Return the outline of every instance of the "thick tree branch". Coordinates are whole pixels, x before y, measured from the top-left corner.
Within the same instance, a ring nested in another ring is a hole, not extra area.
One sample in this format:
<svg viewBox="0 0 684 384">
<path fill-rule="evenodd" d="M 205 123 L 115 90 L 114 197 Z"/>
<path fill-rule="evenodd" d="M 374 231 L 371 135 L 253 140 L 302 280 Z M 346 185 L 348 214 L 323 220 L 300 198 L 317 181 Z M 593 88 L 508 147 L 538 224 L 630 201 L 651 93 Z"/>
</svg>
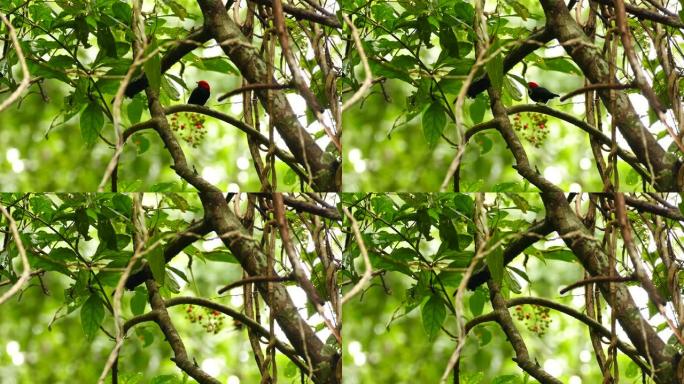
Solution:
<svg viewBox="0 0 684 384">
<path fill-rule="evenodd" d="M 672 347 L 664 343 L 654 330 L 642 316 L 638 307 L 624 284 L 618 283 L 612 283 L 615 294 L 616 300 L 610 304 L 619 323 L 641 356 L 654 363 L 658 370 L 655 374 L 655 379 L 658 384 L 667 384 L 675 382 L 675 373 L 676 361 L 681 358 Z M 608 260 L 609 256 L 605 253 L 601 244 L 589 231 L 574 213 L 561 191 L 541 193 L 547 215 L 547 219 L 572 251 L 588 273 L 592 276 L 606 276 L 617 275 L 616 270 L 611 271 Z M 609 284 L 597 283 L 605 299 L 610 301 Z"/>
<path fill-rule="evenodd" d="M 553 36 L 547 28 L 545 28 L 538 31 L 534 32 L 525 39 L 523 43 L 512 49 L 509 52 L 504 58 L 503 67 L 503 73 L 505 74 L 517 64 L 522 61 L 525 57 L 553 39 Z M 486 90 L 491 84 L 490 79 L 486 73 L 483 77 L 473 82 L 468 88 L 467 95 L 472 98 L 476 97 L 480 93 Z"/>
<path fill-rule="evenodd" d="M 662 24 L 677 28 L 684 28 L 684 23 L 679 18 L 662 14 L 645 8 L 641 8 L 631 4 L 625 3 L 625 10 L 629 13 L 633 15 L 638 19 L 645 20 L 650 20 Z M 597 2 L 614 7 L 615 5 L 613 0 L 597 0 Z"/>
<path fill-rule="evenodd" d="M 270 332 L 260 324 L 256 322 L 242 313 L 231 308 L 212 301 L 207 299 L 196 297 L 188 297 L 183 296 L 171 298 L 165 301 L 166 308 L 178 305 L 189 304 L 201 306 L 218 311 L 238 321 L 253 330 L 260 336 L 266 339 L 271 337 Z M 275 341 L 275 347 L 303 371 L 308 373 L 308 368 L 298 356 L 293 348 L 276 338 Z"/>
<path fill-rule="evenodd" d="M 180 233 L 174 238 L 167 242 L 163 251 L 165 263 L 167 263 L 188 246 L 200 239 L 212 231 L 212 228 L 206 220 L 201 221 L 191 225 L 184 231 Z M 146 280 L 153 277 L 147 265 L 144 261 L 142 269 L 132 274 L 126 281 L 125 287 L 129 290 L 132 290 Z"/>
<path fill-rule="evenodd" d="M 514 324 L 513 320 L 507 308 L 507 304 L 500 291 L 499 284 L 490 279 L 488 283 L 490 294 L 490 298 L 497 321 L 503 330 L 507 337 L 516 354 L 516 359 L 514 359 L 520 368 L 535 378 L 541 383 L 561 384 L 561 382 L 532 361 L 524 341 Z"/>
<path fill-rule="evenodd" d="M 537 297 L 516 297 L 506 301 L 506 306 L 509 308 L 521 305 L 533 305 L 547 307 L 568 315 L 583 323 L 603 337 L 610 340 L 611 334 L 609 329 L 590 317 L 574 309 L 551 300 Z M 650 370 L 633 347 L 618 338 L 617 346 L 623 353 L 631 358 L 645 373 L 649 374 Z M 497 312 L 491 312 L 472 319 L 466 325 L 466 331 L 468 332 L 477 325 L 487 322 L 497 321 Z"/>
<path fill-rule="evenodd" d="M 324 15 L 308 10 L 296 7 L 287 3 L 283 3 L 283 11 L 296 19 L 313 21 L 317 23 L 335 28 L 342 28 L 341 23 L 332 15 Z M 250 0 L 255 3 L 272 7 L 273 5 L 273 0 Z"/>
<path fill-rule="evenodd" d="M 625 92 L 617 90 L 604 90 L 597 91 L 600 97 L 617 125 L 620 132 L 632 149 L 644 168 L 653 170 L 655 189 L 666 191 L 680 190 L 681 186 L 677 179 L 677 175 L 681 164 L 674 155 L 667 152 L 659 145 L 654 137 L 644 125 Z M 591 41 L 570 14 L 564 2 L 559 0 L 540 0 L 546 16 L 546 29 L 551 31 L 579 67 L 590 82 L 597 84 L 619 84 L 618 80 L 610 75 L 609 63 L 603 58 L 603 54 Z M 611 102 L 611 93 L 614 94 L 615 100 Z"/>
<path fill-rule="evenodd" d="M 498 126 L 499 131 L 504 139 L 516 160 L 515 168 L 521 176 L 529 181 L 542 191 L 561 191 L 558 187 L 544 178 L 531 167 L 525 150 L 517 136 L 508 118 L 507 112 L 501 99 L 501 95 L 500 91 L 491 86 L 488 89 L 491 109 Z"/>
<path fill-rule="evenodd" d="M 272 311 L 279 325 L 299 355 L 308 357 L 314 367 L 314 382 L 318 384 L 338 384 L 338 379 L 335 374 L 337 367 L 341 362 L 337 353 L 330 348 L 326 348 L 322 342 L 302 317 L 293 302 L 284 286 L 279 283 L 270 283 L 271 289 L 270 295 L 265 284 L 256 284 L 257 288 Z M 249 275 L 254 276 L 275 276 L 276 272 L 268 267 L 267 256 L 262 250 L 257 241 L 252 238 L 228 206 L 221 192 L 200 192 L 200 196 L 205 212 L 205 217 L 212 226 L 214 230 Z"/>
<path fill-rule="evenodd" d="M 594 127 L 586 122 L 581 120 L 574 116 L 554 109 L 545 105 L 535 104 L 518 104 L 506 109 L 506 114 L 511 115 L 523 112 L 534 112 L 541 113 L 558 118 L 574 125 L 587 133 L 593 137 L 600 143 L 608 146 L 612 146 L 612 142 L 610 138 Z M 651 179 L 650 178 L 639 162 L 636 156 L 620 147 L 616 147 L 618 156 L 630 165 L 636 171 L 647 179 Z M 496 119 L 478 124 L 470 128 L 466 133 L 466 141 L 478 133 L 489 129 L 498 128 Z"/>
<path fill-rule="evenodd" d="M 323 151 L 300 123 L 298 118 L 281 90 L 257 90 L 256 93 L 279 133 L 296 159 L 304 169 L 311 171 L 311 181 L 315 190 L 320 191 L 337 191 L 341 188 L 337 183 L 336 177 L 339 164 L 334 155 Z M 204 26 L 210 31 L 225 53 L 236 65 L 245 79 L 250 83 L 259 84 L 277 84 L 277 81 L 270 76 L 266 62 L 259 52 L 242 33 L 234 21 L 229 18 L 221 1 L 215 0 L 197 0 L 204 15 Z"/>
<path fill-rule="evenodd" d="M 205 27 L 203 27 L 196 31 L 192 32 L 165 53 L 161 60 L 161 73 L 163 74 L 186 55 L 211 39 L 211 35 Z M 134 96 L 145 89 L 149 84 L 148 79 L 144 73 L 137 78 L 129 83 L 125 91 L 125 95 L 130 98 Z"/>
<path fill-rule="evenodd" d="M 205 372 L 191 361 L 188 355 L 183 342 L 180 336 L 175 328 L 167 311 L 166 306 L 159 292 L 156 281 L 152 279 L 147 279 L 146 285 L 148 292 L 150 305 L 156 313 L 153 320 L 157 323 L 174 353 L 174 358 L 172 359 L 178 367 L 201 384 L 220 384 L 220 382 Z"/>
<path fill-rule="evenodd" d="M 524 235 L 507 245 L 503 252 L 504 266 L 507 265 L 521 253 L 530 246 L 542 239 L 546 236 L 553 232 L 553 227 L 545 220 L 533 224 L 525 231 Z M 467 285 L 468 289 L 474 290 L 492 277 L 489 269 L 486 265 L 484 267 L 472 275 Z"/>
</svg>

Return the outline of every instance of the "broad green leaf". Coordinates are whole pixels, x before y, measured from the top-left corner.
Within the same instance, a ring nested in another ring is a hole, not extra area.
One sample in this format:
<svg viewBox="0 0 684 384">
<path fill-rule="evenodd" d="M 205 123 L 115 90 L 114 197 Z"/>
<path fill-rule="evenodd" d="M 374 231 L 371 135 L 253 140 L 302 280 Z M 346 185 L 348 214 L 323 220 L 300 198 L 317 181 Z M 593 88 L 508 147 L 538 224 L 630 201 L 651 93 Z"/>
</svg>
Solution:
<svg viewBox="0 0 684 384">
<path fill-rule="evenodd" d="M 156 247 L 145 255 L 145 257 L 148 262 L 154 278 L 158 283 L 158 284 L 163 285 L 165 278 L 165 261 L 163 253 L 161 247 Z"/>
<path fill-rule="evenodd" d="M 559 250 L 554 250 L 543 252 L 543 257 L 548 260 L 556 260 L 568 262 L 572 262 L 575 261 L 575 256 L 571 251 L 562 249 L 557 249 Z"/>
<path fill-rule="evenodd" d="M 133 202 L 131 198 L 126 194 L 116 194 L 112 199 L 112 203 L 115 209 L 120 213 L 126 216 L 130 215 L 132 211 Z"/>
<path fill-rule="evenodd" d="M 459 250 L 458 233 L 450 217 L 446 215 L 440 215 L 439 222 L 438 226 L 440 239 L 441 239 L 448 249 Z"/>
<path fill-rule="evenodd" d="M 484 327 L 477 327 L 474 331 L 479 341 L 479 346 L 482 347 L 486 346 L 491 340 L 492 336 L 491 332 Z"/>
<path fill-rule="evenodd" d="M 204 70 L 218 72 L 224 74 L 238 74 L 239 72 L 226 58 L 222 57 L 214 57 L 210 58 L 203 58 L 196 62 L 195 61 L 196 66 Z"/>
<path fill-rule="evenodd" d="M 487 296 L 481 287 L 476 289 L 472 296 L 470 297 L 469 302 L 469 307 L 471 312 L 473 316 L 477 316 L 481 315 L 484 307 L 485 301 L 487 300 Z"/>
<path fill-rule="evenodd" d="M 290 168 L 288 168 L 286 172 L 283 180 L 284 184 L 289 186 L 295 184 L 297 180 L 297 174 Z"/>
<path fill-rule="evenodd" d="M 172 384 L 181 383 L 181 381 L 174 375 L 168 374 L 166 375 L 160 375 L 153 378 L 150 382 L 150 384 Z"/>
<path fill-rule="evenodd" d="M 440 23 L 439 33 L 438 33 L 440 45 L 445 53 L 456 58 L 460 58 L 459 46 L 459 42 L 457 36 L 450 25 L 446 23 Z"/>
<path fill-rule="evenodd" d="M 487 253 L 486 257 L 485 257 L 487 265 L 495 282 L 500 284 L 503 278 L 503 267 L 504 269 L 503 260 L 503 254 L 500 246 Z"/>
<path fill-rule="evenodd" d="M 422 306 L 422 320 L 424 329 L 427 334 L 429 340 L 432 341 L 437 336 L 446 317 L 446 309 L 443 302 L 438 296 L 434 295 Z"/>
<path fill-rule="evenodd" d="M 628 378 L 634 378 L 638 375 L 639 371 L 639 368 L 637 364 L 630 360 L 627 364 L 625 375 Z"/>
<path fill-rule="evenodd" d="M 143 63 L 143 68 L 145 73 L 151 87 L 157 92 L 159 92 L 161 84 L 161 61 L 159 51 Z M 148 55 L 156 50 L 157 46 L 156 40 L 153 43 L 149 45 L 148 49 L 145 53 Z"/>
<path fill-rule="evenodd" d="M 144 99 L 140 96 L 135 96 L 132 100 L 127 107 L 127 115 L 130 123 L 134 124 L 140 122 L 144 106 Z"/>
<path fill-rule="evenodd" d="M 520 381 L 518 376 L 516 375 L 500 375 L 502 376 L 497 376 L 492 382 L 492 384 L 510 384 L 519 383 Z"/>
<path fill-rule="evenodd" d="M 76 210 L 75 214 L 75 218 L 76 228 L 79 234 L 86 240 L 90 240 L 92 238 L 89 236 L 90 220 L 87 214 L 86 209 L 81 207 Z"/>
<path fill-rule="evenodd" d="M 508 0 L 507 3 L 512 7 L 516 14 L 522 18 L 524 20 L 528 20 L 526 19 L 530 17 L 529 9 L 528 11 L 527 7 L 516 0 Z"/>
<path fill-rule="evenodd" d="M 475 135 L 475 136 L 472 140 L 480 146 L 480 154 L 483 155 L 487 153 L 492 149 L 493 145 L 493 141 L 489 138 L 487 134 L 482 133 Z"/>
<path fill-rule="evenodd" d="M 86 143 L 86 145 L 90 147 L 94 145 L 104 124 L 104 116 L 102 111 L 96 102 L 90 102 L 86 108 L 83 111 L 80 116 L 81 135 Z"/>
<path fill-rule="evenodd" d="M 147 303 L 147 293 L 145 289 L 141 287 L 135 289 L 134 297 L 133 295 L 130 302 L 131 312 L 135 315 L 139 315 L 143 314 Z"/>
<path fill-rule="evenodd" d="M 635 185 L 639 182 L 640 178 L 638 173 L 633 169 L 630 168 L 628 172 L 627 173 L 626 180 L 626 184 L 631 186 Z"/>
<path fill-rule="evenodd" d="M 103 245 L 112 250 L 118 249 L 117 244 L 116 233 L 114 228 L 110 220 L 103 216 L 99 216 L 98 219 L 97 230 L 98 228 L 98 238 Z"/>
<path fill-rule="evenodd" d="M 404 261 L 410 261 L 418 258 L 419 256 L 417 252 L 413 249 L 409 248 L 398 248 L 393 251 L 392 252 L 390 256 L 394 259 Z"/>
<path fill-rule="evenodd" d="M 49 256 L 51 259 L 60 261 L 65 262 L 72 262 L 77 260 L 78 258 L 76 254 L 72 249 L 68 248 L 61 247 L 59 248 L 55 248 L 50 251 Z"/>
<path fill-rule="evenodd" d="M 435 101 L 427 108 L 423 114 L 422 122 L 424 135 L 431 149 L 435 148 L 442 134 L 447 122 L 447 117 L 443 107 L 438 101 Z"/>
<path fill-rule="evenodd" d="M 501 91 L 503 84 L 503 57 L 501 51 L 493 57 L 485 64 L 485 68 L 490 80 L 493 87 L 498 90 Z"/>
<path fill-rule="evenodd" d="M 479 94 L 475 99 L 470 105 L 469 109 L 471 121 L 475 124 L 480 124 L 483 120 L 486 108 L 487 107 L 485 98 L 483 94 Z"/>
<path fill-rule="evenodd" d="M 174 14 L 180 18 L 178 19 L 184 20 L 187 15 L 187 11 L 181 4 L 176 1 L 172 0 L 165 0 L 166 3 L 171 9 Z"/>
<path fill-rule="evenodd" d="M 285 377 L 290 379 L 294 378 L 297 374 L 299 370 L 298 368 L 292 361 L 288 360 L 287 364 L 285 366 L 284 371 L 284 375 Z"/>
<path fill-rule="evenodd" d="M 81 322 L 83 330 L 87 340 L 92 341 L 94 338 L 105 316 L 105 311 L 103 303 L 97 294 L 92 294 L 84 303 L 81 309 Z"/>
<path fill-rule="evenodd" d="M 106 25 L 100 22 L 97 26 L 97 31 L 96 33 L 98 45 L 100 49 L 100 52 L 104 53 L 106 56 L 115 58 L 117 57 L 116 44 L 115 38 L 110 28 Z"/>
<path fill-rule="evenodd" d="M 216 250 L 214 251 L 204 252 L 200 255 L 208 260 L 218 262 L 238 263 L 238 261 L 232 253 L 226 250 Z"/>
</svg>

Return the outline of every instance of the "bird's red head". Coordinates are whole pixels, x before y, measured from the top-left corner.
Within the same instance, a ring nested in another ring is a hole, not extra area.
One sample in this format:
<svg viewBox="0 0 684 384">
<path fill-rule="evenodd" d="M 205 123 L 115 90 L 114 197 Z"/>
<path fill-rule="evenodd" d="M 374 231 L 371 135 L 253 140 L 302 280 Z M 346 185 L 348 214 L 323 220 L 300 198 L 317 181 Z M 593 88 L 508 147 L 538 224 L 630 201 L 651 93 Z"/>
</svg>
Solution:
<svg viewBox="0 0 684 384">
<path fill-rule="evenodd" d="M 199 81 L 197 83 L 199 87 L 207 90 L 211 90 L 210 89 L 209 83 L 203 80 Z"/>
<path fill-rule="evenodd" d="M 533 89 L 539 87 L 539 85 L 535 82 L 528 82 L 528 86 Z"/>
</svg>

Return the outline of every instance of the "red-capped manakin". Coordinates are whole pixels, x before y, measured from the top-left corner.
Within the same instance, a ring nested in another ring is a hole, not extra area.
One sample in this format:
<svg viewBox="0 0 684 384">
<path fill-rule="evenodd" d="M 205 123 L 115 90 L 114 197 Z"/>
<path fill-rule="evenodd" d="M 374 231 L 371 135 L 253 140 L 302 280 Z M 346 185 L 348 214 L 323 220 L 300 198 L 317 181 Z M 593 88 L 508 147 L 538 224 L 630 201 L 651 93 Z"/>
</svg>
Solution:
<svg viewBox="0 0 684 384">
<path fill-rule="evenodd" d="M 546 103 L 550 100 L 554 98 L 559 96 L 545 88 L 541 87 L 535 82 L 528 82 L 529 87 L 528 92 L 529 97 L 534 101 L 540 103 Z"/>
<path fill-rule="evenodd" d="M 207 81 L 202 80 L 197 82 L 198 85 L 191 93 L 187 103 L 190 104 L 194 104 L 203 106 L 206 103 L 210 96 L 210 87 Z"/>
</svg>

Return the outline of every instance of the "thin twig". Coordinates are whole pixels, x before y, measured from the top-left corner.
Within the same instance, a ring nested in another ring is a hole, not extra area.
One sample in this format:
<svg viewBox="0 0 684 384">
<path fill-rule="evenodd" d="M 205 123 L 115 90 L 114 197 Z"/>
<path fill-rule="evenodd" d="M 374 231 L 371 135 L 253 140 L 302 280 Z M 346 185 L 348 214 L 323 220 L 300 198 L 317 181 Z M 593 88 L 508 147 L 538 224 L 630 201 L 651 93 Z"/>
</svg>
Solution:
<svg viewBox="0 0 684 384">
<path fill-rule="evenodd" d="M 4 217 L 8 219 L 10 230 L 22 262 L 23 268 L 21 276 L 11 288 L 0 297 L 0 305 L 1 305 L 17 292 L 31 277 L 31 271 L 30 266 L 24 246 L 17 228 L 16 222 L 6 209 L 2 203 L 0 203 L 0 211 Z"/>
<path fill-rule="evenodd" d="M 0 14 L 0 18 L 5 25 L 7 26 L 9 35 L 14 45 L 16 54 L 22 70 L 23 78 L 19 85 L 11 95 L 0 104 L 0 113 L 16 100 L 23 91 L 29 87 L 30 83 L 30 75 L 23 51 L 19 43 L 15 30 L 10 22 L 1 12 Z"/>
</svg>

